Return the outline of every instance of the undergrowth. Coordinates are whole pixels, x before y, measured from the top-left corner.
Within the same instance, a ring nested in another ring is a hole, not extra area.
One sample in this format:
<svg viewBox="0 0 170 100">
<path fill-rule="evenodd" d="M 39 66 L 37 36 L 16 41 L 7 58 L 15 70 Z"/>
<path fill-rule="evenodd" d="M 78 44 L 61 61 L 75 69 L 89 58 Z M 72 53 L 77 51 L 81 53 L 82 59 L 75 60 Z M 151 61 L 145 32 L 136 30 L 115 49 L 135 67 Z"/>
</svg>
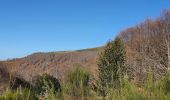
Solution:
<svg viewBox="0 0 170 100">
<path fill-rule="evenodd" d="M 37 79 L 37 83 L 35 83 L 39 85 L 34 85 L 34 88 L 32 89 L 25 88 L 19 87 L 15 90 L 11 90 L 10 88 L 7 88 L 5 93 L 2 95 L 0 95 L 0 100 L 169 100 L 170 96 L 170 79 L 169 75 L 167 75 L 161 79 L 157 81 L 154 81 L 153 78 L 154 76 L 152 72 L 148 72 L 147 77 L 145 80 L 144 84 L 142 84 L 139 88 L 134 82 L 129 80 L 128 76 L 125 76 L 121 81 L 121 88 L 119 89 L 111 88 L 111 87 L 106 90 L 106 95 L 102 96 L 99 91 L 100 91 L 97 85 L 93 86 L 92 86 L 91 81 L 95 81 L 90 79 L 92 78 L 91 74 L 87 71 L 81 68 L 77 68 L 75 69 L 67 72 L 65 79 L 65 81 L 60 85 L 59 81 L 53 77 L 47 74 L 43 75 Z M 95 89 L 91 87 L 97 87 Z"/>
</svg>

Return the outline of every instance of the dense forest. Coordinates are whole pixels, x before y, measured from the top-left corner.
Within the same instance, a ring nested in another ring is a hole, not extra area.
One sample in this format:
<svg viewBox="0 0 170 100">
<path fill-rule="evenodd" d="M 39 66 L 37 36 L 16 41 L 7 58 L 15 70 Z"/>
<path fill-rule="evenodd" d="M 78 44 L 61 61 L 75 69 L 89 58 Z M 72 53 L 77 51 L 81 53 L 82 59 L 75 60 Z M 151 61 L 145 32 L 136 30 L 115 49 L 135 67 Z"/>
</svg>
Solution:
<svg viewBox="0 0 170 100">
<path fill-rule="evenodd" d="M 170 10 L 165 10 L 161 12 L 159 17 L 155 19 L 147 19 L 143 22 L 134 26 L 119 32 L 116 38 L 108 42 L 105 46 L 94 49 L 75 51 L 81 53 L 86 51 L 86 55 L 90 54 L 97 58 L 96 59 L 97 71 L 89 71 L 90 68 L 95 69 L 91 66 L 86 68 L 82 67 L 84 64 L 89 62 L 94 59 L 90 56 L 90 60 L 86 60 L 82 59 L 83 64 L 79 64 L 75 65 L 68 70 L 63 71 L 62 77 L 55 77 L 55 75 L 50 73 L 51 71 L 36 76 L 30 79 L 23 78 L 21 74 L 17 74 L 24 68 L 22 66 L 15 68 L 15 72 L 9 69 L 13 67 L 7 65 L 15 65 L 11 62 L 19 60 L 16 59 L 4 62 L 0 62 L 0 91 L 2 87 L 6 90 L 0 92 L 0 100 L 169 100 L 170 96 L 170 31 Z M 62 54 L 66 56 L 67 52 L 63 52 L 59 54 Z M 54 54 L 49 56 L 55 56 Z M 3 85 L 7 85 L 4 88 Z M 96 57 L 95 54 L 99 55 Z M 48 61 L 52 61 L 52 59 Z"/>
</svg>

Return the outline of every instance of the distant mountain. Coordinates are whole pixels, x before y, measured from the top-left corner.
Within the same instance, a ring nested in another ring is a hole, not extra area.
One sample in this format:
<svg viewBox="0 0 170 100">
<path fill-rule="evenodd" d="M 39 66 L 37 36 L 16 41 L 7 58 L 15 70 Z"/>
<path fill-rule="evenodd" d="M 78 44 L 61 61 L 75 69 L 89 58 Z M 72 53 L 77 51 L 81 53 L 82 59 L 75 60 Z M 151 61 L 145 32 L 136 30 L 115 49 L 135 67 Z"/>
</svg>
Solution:
<svg viewBox="0 0 170 100">
<path fill-rule="evenodd" d="M 23 78 L 28 81 L 32 81 L 35 76 L 40 75 L 46 73 L 52 75 L 57 78 L 63 79 L 64 77 L 64 73 L 68 70 L 72 68 L 77 66 L 81 66 L 88 70 L 95 75 L 96 75 L 97 67 L 96 61 L 98 53 L 102 50 L 103 47 L 99 47 L 97 48 L 85 49 L 81 50 L 71 51 L 51 52 L 47 53 L 35 53 L 26 57 L 18 59 L 8 60 L 10 61 L 4 61 L 3 64 L 16 76 L 22 77 Z"/>
</svg>

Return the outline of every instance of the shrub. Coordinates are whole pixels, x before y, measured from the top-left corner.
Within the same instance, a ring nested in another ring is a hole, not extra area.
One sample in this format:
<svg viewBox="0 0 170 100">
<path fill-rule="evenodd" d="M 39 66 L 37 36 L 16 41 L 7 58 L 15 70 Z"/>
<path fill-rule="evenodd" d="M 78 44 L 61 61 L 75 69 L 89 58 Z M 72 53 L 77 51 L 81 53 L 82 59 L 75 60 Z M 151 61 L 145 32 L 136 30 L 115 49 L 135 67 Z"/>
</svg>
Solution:
<svg viewBox="0 0 170 100">
<path fill-rule="evenodd" d="M 59 80 L 54 77 L 47 74 L 43 74 L 45 75 L 39 76 L 38 77 L 35 83 L 35 87 L 34 85 L 35 89 L 34 90 L 38 96 L 42 96 L 43 98 L 47 98 L 52 100 L 52 98 L 55 98 L 56 94 L 56 93 L 61 91 L 61 86 L 59 82 Z"/>
<path fill-rule="evenodd" d="M 86 71 L 79 67 L 75 68 L 77 69 L 71 70 L 69 71 L 66 76 L 65 81 L 66 84 L 64 85 L 65 87 L 65 93 L 71 96 L 77 98 L 81 98 L 79 97 L 83 98 L 84 96 L 88 96 L 89 94 L 89 86 L 90 74 Z"/>
<path fill-rule="evenodd" d="M 28 82 L 23 79 L 24 78 L 15 77 L 11 77 L 10 82 L 10 89 L 15 90 L 18 88 L 22 87 L 23 88 L 27 88 L 32 89 L 32 85 Z"/>
<path fill-rule="evenodd" d="M 165 76 L 162 80 L 161 82 L 161 86 L 165 94 L 170 93 L 170 76 Z"/>
</svg>

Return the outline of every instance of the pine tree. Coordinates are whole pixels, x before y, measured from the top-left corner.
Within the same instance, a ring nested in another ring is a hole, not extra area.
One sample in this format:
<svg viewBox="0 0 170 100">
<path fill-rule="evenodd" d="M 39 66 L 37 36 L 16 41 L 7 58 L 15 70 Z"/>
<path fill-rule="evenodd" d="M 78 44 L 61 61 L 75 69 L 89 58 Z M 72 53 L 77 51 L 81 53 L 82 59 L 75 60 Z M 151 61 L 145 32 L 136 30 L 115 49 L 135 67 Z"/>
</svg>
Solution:
<svg viewBox="0 0 170 100">
<path fill-rule="evenodd" d="M 107 88 L 112 88 L 112 87 L 116 88 L 120 88 L 120 81 L 123 76 L 125 72 L 125 51 L 123 41 L 121 40 L 122 39 L 118 37 L 113 41 L 108 42 L 106 46 L 105 47 L 104 51 L 99 55 L 98 63 L 99 79 L 99 83 L 102 90 L 103 93 Z"/>
</svg>

